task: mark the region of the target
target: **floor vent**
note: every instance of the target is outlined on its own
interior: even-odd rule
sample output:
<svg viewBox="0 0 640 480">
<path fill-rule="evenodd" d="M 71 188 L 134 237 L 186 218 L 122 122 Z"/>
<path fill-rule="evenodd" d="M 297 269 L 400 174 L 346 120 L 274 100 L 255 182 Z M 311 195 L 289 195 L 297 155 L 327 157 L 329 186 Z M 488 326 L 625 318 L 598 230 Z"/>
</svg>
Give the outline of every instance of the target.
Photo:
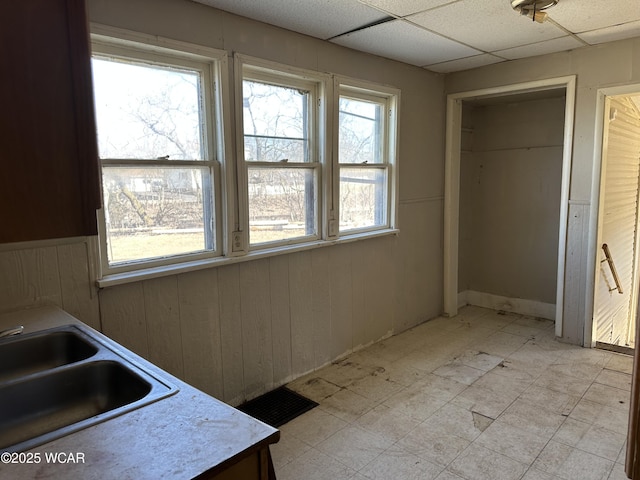
<svg viewBox="0 0 640 480">
<path fill-rule="evenodd" d="M 317 406 L 317 403 L 285 387 L 280 387 L 265 394 L 249 401 L 237 407 L 241 411 L 273 427 L 279 427 Z"/>
</svg>

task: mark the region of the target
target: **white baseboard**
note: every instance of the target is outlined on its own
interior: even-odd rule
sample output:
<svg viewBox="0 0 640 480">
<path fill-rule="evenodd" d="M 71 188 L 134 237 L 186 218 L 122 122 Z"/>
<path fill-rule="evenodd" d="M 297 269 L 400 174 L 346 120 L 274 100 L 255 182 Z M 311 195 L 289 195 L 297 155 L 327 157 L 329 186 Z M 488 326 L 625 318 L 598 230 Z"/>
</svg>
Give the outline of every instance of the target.
<svg viewBox="0 0 640 480">
<path fill-rule="evenodd" d="M 496 310 L 500 310 L 547 319 L 555 321 L 556 305 L 532 300 L 513 298 L 475 291 L 467 290 L 458 294 L 458 306 L 460 308 L 466 305 L 473 305 Z"/>
</svg>

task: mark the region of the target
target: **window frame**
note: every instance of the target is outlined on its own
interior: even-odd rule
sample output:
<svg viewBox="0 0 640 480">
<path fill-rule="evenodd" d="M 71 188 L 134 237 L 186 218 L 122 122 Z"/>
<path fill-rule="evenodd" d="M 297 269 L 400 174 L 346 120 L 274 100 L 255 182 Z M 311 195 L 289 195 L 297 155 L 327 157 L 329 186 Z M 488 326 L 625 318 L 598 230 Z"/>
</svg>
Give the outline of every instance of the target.
<svg viewBox="0 0 640 480">
<path fill-rule="evenodd" d="M 131 167 L 182 168 L 202 168 L 208 170 L 212 193 L 208 199 L 212 213 L 210 226 L 213 244 L 213 249 L 127 261 L 109 263 L 105 209 L 104 205 L 98 212 L 98 236 L 99 278 L 123 275 L 133 275 L 142 271 L 159 271 L 192 262 L 196 262 L 222 256 L 228 248 L 229 243 L 224 234 L 228 217 L 226 199 L 230 197 L 229 183 L 226 179 L 225 157 L 229 157 L 225 147 L 228 121 L 223 92 L 227 90 L 222 84 L 227 70 L 227 52 L 194 46 L 166 39 L 152 42 L 147 38 L 109 29 L 103 34 L 102 29 L 94 26 L 92 30 L 92 58 L 116 58 L 136 64 L 165 66 L 200 71 L 202 108 L 202 159 L 176 160 L 117 158 L 99 158 L 101 179 L 104 168 Z"/>
<path fill-rule="evenodd" d="M 236 233 L 241 236 L 245 253 L 274 250 L 317 242 L 326 239 L 326 204 L 325 199 L 329 197 L 326 178 L 331 178 L 327 152 L 329 152 L 328 139 L 330 130 L 327 98 L 331 98 L 333 84 L 329 75 L 283 65 L 240 54 L 234 54 L 236 104 L 236 137 L 237 149 L 236 156 L 240 194 L 238 200 L 240 208 L 241 231 Z M 310 91 L 308 119 L 308 138 L 309 161 L 297 162 L 272 162 L 250 161 L 245 160 L 244 134 L 243 83 L 246 80 L 290 88 L 300 88 Z M 250 233 L 248 172 L 250 168 L 267 169 L 313 169 L 315 182 L 315 234 L 299 237 L 251 244 Z"/>
<path fill-rule="evenodd" d="M 209 129 L 205 133 L 213 144 L 212 151 L 215 155 L 213 162 L 217 251 L 173 256 L 153 261 L 133 262 L 111 269 L 105 261 L 104 236 L 104 212 L 98 211 L 99 236 L 88 238 L 88 247 L 93 258 L 92 271 L 96 271 L 96 285 L 102 288 L 170 275 L 307 250 L 391 235 L 398 234 L 398 180 L 397 138 L 399 129 L 400 90 L 393 87 L 343 76 L 295 67 L 238 53 L 231 54 L 225 51 L 114 27 L 91 23 L 91 36 L 94 52 L 106 47 L 131 49 L 133 59 L 145 55 L 171 56 L 210 64 L 212 73 Z M 280 79 L 316 82 L 318 90 L 314 145 L 317 165 L 316 206 L 317 231 L 315 236 L 259 244 L 249 248 L 249 225 L 247 163 L 244 159 L 244 147 L 242 97 L 243 69 L 245 65 L 264 75 Z M 391 108 L 388 127 L 388 149 L 389 153 L 387 207 L 387 226 L 355 231 L 339 232 L 339 188 L 338 129 L 340 88 L 366 95 L 388 97 Z M 300 168 L 308 168 L 311 163 L 303 163 Z"/>
<path fill-rule="evenodd" d="M 379 232 L 398 230 L 398 184 L 399 180 L 398 167 L 398 154 L 397 150 L 399 123 L 400 90 L 396 88 L 347 77 L 336 76 L 334 89 L 336 93 L 334 101 L 334 180 L 335 190 L 333 199 L 336 209 L 335 223 L 332 227 L 338 238 L 360 237 Z M 340 130 L 339 132 L 340 100 L 343 97 L 384 104 L 382 132 L 381 162 L 364 164 L 340 162 L 339 153 Z M 381 225 L 375 225 L 341 231 L 339 227 L 340 211 L 340 172 L 342 167 L 359 169 L 366 171 L 385 170 L 387 175 L 386 202 L 386 222 Z"/>
</svg>

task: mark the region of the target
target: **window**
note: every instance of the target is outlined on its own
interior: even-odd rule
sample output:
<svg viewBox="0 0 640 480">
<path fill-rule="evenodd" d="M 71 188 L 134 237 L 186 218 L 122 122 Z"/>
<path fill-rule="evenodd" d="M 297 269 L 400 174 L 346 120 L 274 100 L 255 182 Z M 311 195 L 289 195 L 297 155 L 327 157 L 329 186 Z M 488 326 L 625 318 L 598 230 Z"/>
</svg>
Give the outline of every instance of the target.
<svg viewBox="0 0 640 480">
<path fill-rule="evenodd" d="M 317 142 L 319 121 L 318 97 L 321 88 L 319 82 L 290 75 L 285 75 L 245 65 L 243 69 L 242 92 L 243 155 L 246 168 L 247 187 L 249 239 L 250 249 L 301 242 L 318 239 L 320 230 L 320 186 L 322 164 Z"/>
<path fill-rule="evenodd" d="M 214 62 L 112 46 L 95 45 L 92 63 L 99 154 L 102 166 L 103 214 L 100 239 L 103 271 L 111 273 L 217 255 L 220 251 L 217 193 L 220 187 L 215 132 L 212 127 Z"/>
<path fill-rule="evenodd" d="M 338 122 L 339 214 L 339 233 L 346 234 L 389 228 L 392 224 L 392 208 L 393 182 L 391 169 L 395 159 L 394 143 L 395 127 L 394 97 L 343 85 L 340 89 Z"/>
<path fill-rule="evenodd" d="M 396 227 L 396 125 L 399 90 L 282 65 L 238 54 L 234 56 L 233 76 L 228 73 L 226 52 L 180 42 L 96 26 L 93 35 L 93 73 L 98 141 L 102 175 L 103 208 L 99 215 L 100 287 L 114 284 L 231 261 L 230 256 L 264 256 L 293 249 L 303 249 L 340 240 L 392 232 Z M 234 96 L 230 95 L 229 80 L 233 78 Z"/>
</svg>

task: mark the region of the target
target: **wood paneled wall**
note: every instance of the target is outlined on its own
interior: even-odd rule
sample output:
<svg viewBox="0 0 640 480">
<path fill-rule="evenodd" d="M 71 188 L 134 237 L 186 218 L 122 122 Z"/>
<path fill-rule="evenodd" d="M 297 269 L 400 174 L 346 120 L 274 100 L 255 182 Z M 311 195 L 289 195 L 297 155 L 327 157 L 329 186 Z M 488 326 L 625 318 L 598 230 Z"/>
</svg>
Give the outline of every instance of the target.
<svg viewBox="0 0 640 480">
<path fill-rule="evenodd" d="M 100 294 L 103 332 L 168 371 L 212 395 L 234 404 L 258 395 L 325 364 L 361 346 L 390 335 L 394 331 L 395 289 L 394 236 L 300 252 L 104 289 Z"/>
<path fill-rule="evenodd" d="M 83 238 L 64 241 L 50 241 L 38 242 L 37 247 L 30 244 L 18 245 L 5 245 L 0 250 L 0 313 L 41 304 L 52 304 L 57 305 L 96 329 L 100 329 L 99 307 L 97 291 L 93 285 L 94 280 L 90 271 L 88 244 Z"/>
</svg>

